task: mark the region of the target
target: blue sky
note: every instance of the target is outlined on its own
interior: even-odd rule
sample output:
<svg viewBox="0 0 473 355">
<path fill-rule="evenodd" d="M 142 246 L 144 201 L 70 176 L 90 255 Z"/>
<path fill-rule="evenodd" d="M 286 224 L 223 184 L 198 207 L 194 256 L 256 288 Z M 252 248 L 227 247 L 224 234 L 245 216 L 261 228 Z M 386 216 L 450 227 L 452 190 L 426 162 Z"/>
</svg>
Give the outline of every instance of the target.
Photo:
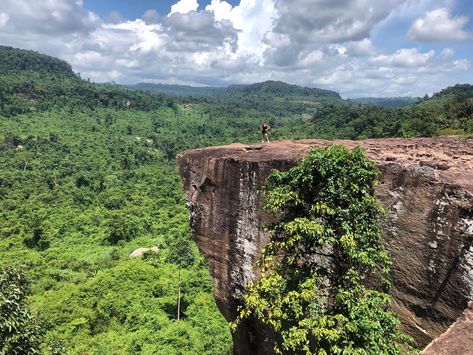
<svg viewBox="0 0 473 355">
<path fill-rule="evenodd" d="M 225 86 L 231 84 L 278 80 L 300 85 L 334 90 L 346 97 L 375 96 L 420 96 L 431 94 L 456 83 L 473 83 L 473 7 L 468 0 L 240 0 L 144 0 L 140 1 L 110 0 L 0 0 L 0 44 L 35 50 L 67 60 L 81 76 L 97 82 L 115 81 L 119 83 L 156 82 L 176 84 Z"/>
<path fill-rule="evenodd" d="M 473 51 L 473 41 L 447 41 L 425 42 L 413 40 L 409 39 L 406 35 L 412 23 L 416 18 L 416 14 L 407 15 L 403 14 L 395 17 L 390 21 L 385 24 L 374 29 L 372 36 L 373 42 L 392 50 L 395 50 L 402 47 L 417 47 L 424 50 L 433 49 L 441 52 L 443 48 L 448 47 L 454 49 L 457 57 L 469 57 Z M 473 17 L 473 7 L 469 1 L 460 1 L 450 2 L 451 6 L 451 12 L 457 16 L 466 16 L 471 20 Z M 473 21 L 469 20 L 463 29 L 468 32 L 473 32 Z M 435 8 L 436 6 L 431 7 Z"/>
</svg>

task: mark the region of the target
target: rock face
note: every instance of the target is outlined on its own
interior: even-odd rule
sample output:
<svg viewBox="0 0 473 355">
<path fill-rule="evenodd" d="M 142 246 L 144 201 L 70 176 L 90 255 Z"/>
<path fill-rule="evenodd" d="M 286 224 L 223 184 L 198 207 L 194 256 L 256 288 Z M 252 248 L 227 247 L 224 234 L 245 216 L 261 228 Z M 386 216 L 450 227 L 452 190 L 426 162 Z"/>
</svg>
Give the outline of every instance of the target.
<svg viewBox="0 0 473 355">
<path fill-rule="evenodd" d="M 421 353 L 421 355 L 463 355 L 472 353 L 473 335 L 473 302 L 469 302 L 468 307 L 454 324 L 448 328 L 448 330 L 424 349 Z"/>
<path fill-rule="evenodd" d="M 473 141 L 444 137 L 419 139 L 384 139 L 359 141 L 335 141 L 350 148 L 360 145 L 366 149 L 366 155 L 375 161 L 380 171 L 380 182 L 376 187 L 376 193 L 387 212 L 382 225 L 386 246 L 393 260 L 392 272 L 394 309 L 401 319 L 403 330 L 413 336 L 418 346 L 423 347 L 440 334 L 461 314 L 473 296 Z M 319 140 L 299 141 L 285 141 L 253 145 L 237 144 L 186 151 L 178 156 L 178 165 L 186 193 L 194 237 L 200 250 L 207 259 L 218 306 L 227 320 L 233 320 L 248 281 L 256 277 L 252 265 L 259 258 L 261 250 L 269 240 L 260 228 L 272 218 L 262 208 L 264 197 L 260 190 L 272 169 L 288 170 L 313 147 L 327 146 L 335 142 Z M 234 352 L 240 354 L 264 354 L 272 352 L 271 345 L 266 342 L 263 328 L 248 320 L 234 335 Z"/>
</svg>

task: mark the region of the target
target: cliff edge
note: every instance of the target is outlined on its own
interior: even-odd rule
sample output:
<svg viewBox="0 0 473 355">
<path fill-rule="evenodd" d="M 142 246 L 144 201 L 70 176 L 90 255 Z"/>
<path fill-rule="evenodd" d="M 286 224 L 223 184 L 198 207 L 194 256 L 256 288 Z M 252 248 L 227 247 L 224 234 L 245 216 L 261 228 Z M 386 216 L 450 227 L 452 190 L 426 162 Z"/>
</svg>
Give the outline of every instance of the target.
<svg viewBox="0 0 473 355">
<path fill-rule="evenodd" d="M 261 250 L 269 239 L 260 228 L 272 218 L 262 209 L 263 195 L 260 191 L 267 177 L 273 169 L 286 170 L 293 166 L 313 147 L 323 147 L 336 143 L 352 148 L 359 145 L 366 149 L 366 155 L 375 161 L 380 172 L 379 183 L 376 187 L 376 194 L 387 212 L 382 222 L 385 244 L 393 260 L 391 293 L 394 299 L 393 308 L 401 319 L 403 330 L 413 336 L 418 346 L 423 347 L 440 334 L 463 312 L 473 295 L 473 141 L 450 137 L 407 139 L 376 139 L 361 141 L 333 141 L 318 140 L 284 141 L 251 145 L 236 144 L 192 150 L 178 155 L 178 165 L 184 186 L 190 212 L 190 221 L 194 237 L 200 250 L 207 259 L 218 306 L 227 320 L 233 320 L 248 281 L 256 277 L 252 265 L 259 258 Z M 248 321 L 240 327 L 234 335 L 234 352 L 240 354 L 264 354 L 273 352 L 264 329 L 254 322 Z"/>
</svg>

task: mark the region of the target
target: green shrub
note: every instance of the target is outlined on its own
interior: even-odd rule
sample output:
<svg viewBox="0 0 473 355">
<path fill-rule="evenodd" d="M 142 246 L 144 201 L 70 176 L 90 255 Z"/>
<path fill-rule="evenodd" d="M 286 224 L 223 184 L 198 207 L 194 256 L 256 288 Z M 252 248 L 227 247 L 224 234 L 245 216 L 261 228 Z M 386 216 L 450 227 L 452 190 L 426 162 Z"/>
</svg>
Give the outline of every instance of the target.
<svg viewBox="0 0 473 355">
<path fill-rule="evenodd" d="M 31 354 L 38 353 L 40 338 L 39 328 L 36 320 L 31 314 L 26 303 L 26 298 L 28 291 L 28 281 L 23 270 L 7 266 L 0 269 L 0 354 Z"/>
</svg>

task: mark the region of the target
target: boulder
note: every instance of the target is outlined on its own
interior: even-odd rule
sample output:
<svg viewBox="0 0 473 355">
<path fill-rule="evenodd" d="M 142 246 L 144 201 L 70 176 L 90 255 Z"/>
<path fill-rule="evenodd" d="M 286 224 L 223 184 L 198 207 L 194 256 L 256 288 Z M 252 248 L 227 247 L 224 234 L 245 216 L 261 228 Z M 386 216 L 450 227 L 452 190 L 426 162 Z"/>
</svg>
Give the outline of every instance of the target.
<svg viewBox="0 0 473 355">
<path fill-rule="evenodd" d="M 147 252 L 157 253 L 159 252 L 159 248 L 156 246 L 154 246 L 150 248 L 143 247 L 136 249 L 129 255 L 130 258 L 135 257 L 141 257 Z"/>
</svg>

